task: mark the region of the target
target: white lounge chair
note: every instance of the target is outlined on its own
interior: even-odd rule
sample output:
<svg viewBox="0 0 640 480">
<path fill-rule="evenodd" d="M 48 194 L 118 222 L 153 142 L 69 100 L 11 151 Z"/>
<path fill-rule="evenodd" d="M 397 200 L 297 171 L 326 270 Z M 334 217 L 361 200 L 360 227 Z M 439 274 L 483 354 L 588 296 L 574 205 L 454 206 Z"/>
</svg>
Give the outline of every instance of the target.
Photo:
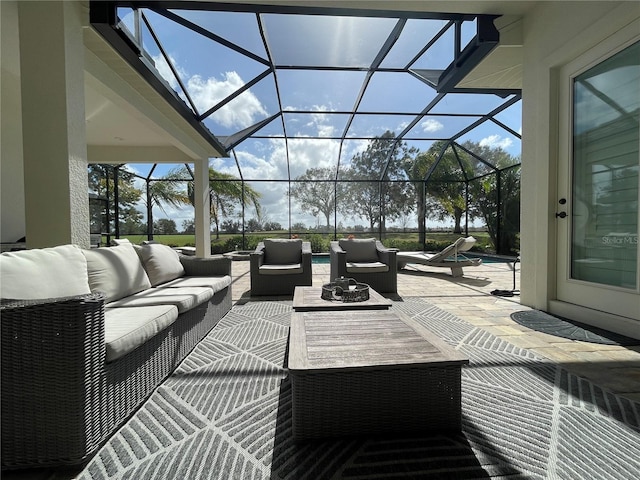
<svg viewBox="0 0 640 480">
<path fill-rule="evenodd" d="M 398 252 L 396 256 L 398 269 L 402 269 L 409 263 L 419 264 L 429 266 L 450 268 L 453 277 L 458 277 L 463 275 L 463 267 L 479 266 L 483 261 L 479 258 L 468 258 L 461 253 L 469 250 L 475 244 L 476 240 L 473 236 L 468 237 L 461 237 L 438 253 L 432 254 L 424 252 Z"/>
</svg>

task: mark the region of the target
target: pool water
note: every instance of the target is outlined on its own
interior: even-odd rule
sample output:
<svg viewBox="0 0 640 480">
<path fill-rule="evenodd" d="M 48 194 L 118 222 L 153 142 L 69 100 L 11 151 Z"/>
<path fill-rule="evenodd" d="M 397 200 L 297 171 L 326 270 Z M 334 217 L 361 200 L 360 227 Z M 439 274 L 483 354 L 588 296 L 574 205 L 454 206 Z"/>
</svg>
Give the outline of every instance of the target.
<svg viewBox="0 0 640 480">
<path fill-rule="evenodd" d="M 465 252 L 465 256 L 472 258 L 481 258 L 484 263 L 513 263 L 515 259 L 514 257 L 508 257 L 494 256 L 482 254 L 477 254 Z M 318 255 L 316 254 L 312 256 L 312 264 L 330 264 L 330 259 L 328 255 Z"/>
<path fill-rule="evenodd" d="M 516 259 L 516 257 L 501 256 L 486 254 L 477 254 L 465 252 L 465 256 L 472 258 L 481 258 L 483 263 L 513 263 Z"/>
</svg>

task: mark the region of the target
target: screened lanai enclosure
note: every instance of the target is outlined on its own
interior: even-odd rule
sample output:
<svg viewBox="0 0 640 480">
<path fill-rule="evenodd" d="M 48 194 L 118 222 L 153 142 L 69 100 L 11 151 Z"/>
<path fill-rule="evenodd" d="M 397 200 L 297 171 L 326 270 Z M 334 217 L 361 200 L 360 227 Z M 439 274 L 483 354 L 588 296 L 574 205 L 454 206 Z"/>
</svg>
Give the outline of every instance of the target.
<svg viewBox="0 0 640 480">
<path fill-rule="evenodd" d="M 233 237 L 223 248 L 247 249 L 264 236 L 321 236 L 332 239 L 348 235 L 376 236 L 390 246 L 403 240 L 414 249 L 427 249 L 433 231 L 486 236 L 489 251 L 511 255 L 518 251 L 520 199 L 521 93 L 519 89 L 493 89 L 466 78 L 500 41 L 495 16 L 230 4 L 202 2 L 91 2 L 91 23 L 188 121 L 202 129 L 222 155 L 209 161 L 212 245 L 223 242 L 218 237 Z M 116 157 L 110 165 L 90 165 L 92 232 L 110 236 L 141 234 L 148 238 L 165 233 L 189 233 L 193 225 L 192 170 L 189 164 L 121 164 Z"/>
</svg>

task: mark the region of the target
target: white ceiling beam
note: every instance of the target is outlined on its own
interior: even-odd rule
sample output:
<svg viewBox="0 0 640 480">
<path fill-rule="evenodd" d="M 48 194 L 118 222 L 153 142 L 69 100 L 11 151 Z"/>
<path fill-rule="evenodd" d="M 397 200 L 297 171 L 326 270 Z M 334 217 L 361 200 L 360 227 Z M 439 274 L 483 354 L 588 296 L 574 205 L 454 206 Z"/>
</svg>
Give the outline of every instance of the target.
<svg viewBox="0 0 640 480">
<path fill-rule="evenodd" d="M 147 147 L 135 146 L 129 146 L 89 145 L 87 149 L 88 164 L 104 164 L 161 163 L 177 164 L 192 163 L 201 159 L 195 159 L 186 154 L 178 148 L 171 146 L 151 146 Z"/>
</svg>

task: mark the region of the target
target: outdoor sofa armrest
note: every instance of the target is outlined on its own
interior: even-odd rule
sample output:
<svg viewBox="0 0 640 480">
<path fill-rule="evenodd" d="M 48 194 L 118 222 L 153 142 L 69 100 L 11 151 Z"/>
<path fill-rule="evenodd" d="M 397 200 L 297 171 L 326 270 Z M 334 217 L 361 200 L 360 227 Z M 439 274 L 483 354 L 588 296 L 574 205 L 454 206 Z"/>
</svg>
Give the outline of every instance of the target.
<svg viewBox="0 0 640 480">
<path fill-rule="evenodd" d="M 340 247 L 339 242 L 335 241 L 331 241 L 330 244 L 330 253 L 338 255 L 341 254 L 346 256 L 346 251 L 345 251 Z"/>
<path fill-rule="evenodd" d="M 346 263 L 346 251 L 342 249 L 337 241 L 331 241 L 330 244 L 330 260 L 331 264 L 339 265 L 344 266 Z"/>
<path fill-rule="evenodd" d="M 259 267 L 263 265 L 265 257 L 265 249 L 264 242 L 259 242 L 256 247 L 254 251 L 250 253 L 250 268 L 255 270 L 257 273 Z"/>
<path fill-rule="evenodd" d="M 302 242 L 302 250 L 301 263 L 304 269 L 312 269 L 312 248 L 310 242 Z"/>
<path fill-rule="evenodd" d="M 330 256 L 330 281 L 334 281 L 336 279 L 347 275 L 346 268 L 346 251 L 342 249 L 337 241 L 331 241 L 329 250 Z"/>
<path fill-rule="evenodd" d="M 376 240 L 376 249 L 378 253 L 379 261 L 388 265 L 396 265 L 396 255 L 398 250 L 393 248 L 388 248 L 383 245 L 380 241 Z"/>
<path fill-rule="evenodd" d="M 43 452 L 50 452 L 69 463 L 77 462 L 98 446 L 105 436 L 101 426 L 105 409 L 106 399 L 104 367 L 106 355 L 105 346 L 105 319 L 104 296 L 101 292 L 79 296 L 45 300 L 3 300 L 0 306 L 1 326 L 1 402 L 2 458 L 10 458 L 16 466 L 22 464 L 28 465 L 38 462 Z M 24 441 L 32 431 L 47 432 L 34 440 Z"/>
<path fill-rule="evenodd" d="M 192 256 L 180 255 L 180 260 L 185 270 L 185 276 L 220 276 L 231 275 L 231 259 L 222 255 L 216 255 L 205 258 L 196 257 Z"/>
</svg>

